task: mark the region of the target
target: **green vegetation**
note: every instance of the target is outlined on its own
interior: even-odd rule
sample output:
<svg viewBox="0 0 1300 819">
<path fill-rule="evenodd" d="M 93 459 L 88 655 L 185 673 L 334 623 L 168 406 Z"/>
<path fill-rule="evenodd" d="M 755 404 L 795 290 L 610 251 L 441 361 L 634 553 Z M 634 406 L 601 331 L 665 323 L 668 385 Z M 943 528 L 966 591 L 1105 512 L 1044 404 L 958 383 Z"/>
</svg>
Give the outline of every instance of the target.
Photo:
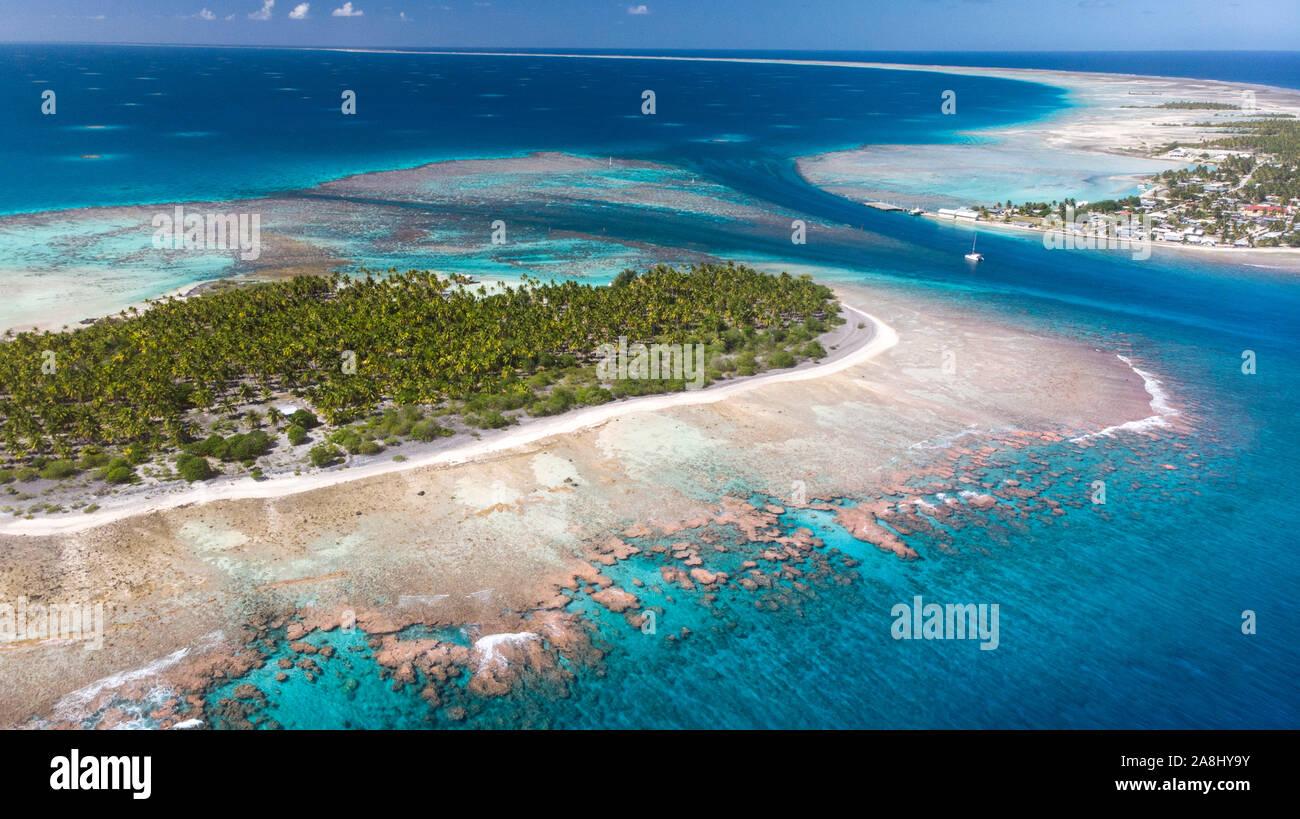
<svg viewBox="0 0 1300 819">
<path fill-rule="evenodd" d="M 137 477 L 134 470 L 134 466 L 126 456 L 118 456 L 106 462 L 99 471 L 99 477 L 109 484 L 122 484 L 134 482 Z"/>
<path fill-rule="evenodd" d="M 794 355 L 785 350 L 781 350 L 772 354 L 768 361 L 770 365 L 776 368 L 786 368 L 794 366 L 796 362 Z"/>
<path fill-rule="evenodd" d="M 382 444 L 378 444 L 372 437 L 365 437 L 355 429 L 345 427 L 330 435 L 328 440 L 343 447 L 349 454 L 374 454 L 382 449 Z"/>
<path fill-rule="evenodd" d="M 410 436 L 415 439 L 424 442 L 428 442 L 440 437 L 449 437 L 455 433 L 451 430 L 443 427 L 431 420 L 427 420 L 415 424 L 411 427 Z"/>
<path fill-rule="evenodd" d="M 175 454 L 176 473 L 191 483 L 217 475 L 212 462 L 234 462 L 261 474 L 256 461 L 275 448 L 281 426 L 292 446 L 319 439 L 307 456 L 314 466 L 328 466 L 349 455 L 376 455 L 407 440 L 430 442 L 464 429 L 498 429 L 517 423 L 522 414 L 544 417 L 629 396 L 685 389 L 683 378 L 602 380 L 597 374 L 598 348 L 610 343 L 703 345 L 705 382 L 826 355 L 816 337 L 841 320 L 831 292 L 807 276 L 771 275 L 731 263 L 622 272 L 611 287 L 530 280 L 492 293 L 425 272 L 304 277 L 212 291 L 188 300 L 171 299 L 64 333 L 23 332 L 0 343 L 0 441 L 9 458 L 0 483 L 64 479 L 85 471 L 113 485 L 137 481 L 136 470 L 161 452 Z M 277 407 L 287 400 L 310 406 L 287 415 Z M 57 369 L 41 368 L 52 351 Z M 149 477 L 172 477 L 165 467 Z"/>
<path fill-rule="evenodd" d="M 1262 195 L 1275 195 L 1285 201 L 1300 195 L 1300 122 L 1284 119 L 1260 119 L 1233 123 L 1224 127 L 1229 136 L 1209 141 L 1198 147 L 1216 147 L 1240 151 L 1249 151 L 1273 155 L 1277 161 L 1276 165 L 1259 164 L 1250 168 L 1238 169 L 1250 172 L 1250 181 L 1256 186 L 1262 186 Z"/>
<path fill-rule="evenodd" d="M 1193 110 L 1241 110 L 1239 105 L 1206 101 L 1169 101 L 1154 107 L 1162 109 Z"/>
<path fill-rule="evenodd" d="M 288 419 L 290 423 L 308 430 L 316 428 L 320 423 L 316 415 L 305 409 L 299 409 L 290 415 Z"/>
<path fill-rule="evenodd" d="M 758 369 L 758 362 L 753 352 L 746 350 L 736 357 L 734 363 L 739 374 L 743 376 L 747 376 L 755 374 Z"/>
<path fill-rule="evenodd" d="M 128 466 L 117 466 L 106 469 L 103 475 L 103 479 L 106 483 L 113 484 L 122 484 L 131 482 L 135 476 L 133 470 Z"/>
<path fill-rule="evenodd" d="M 177 470 L 183 479 L 189 482 L 193 482 L 206 480 L 215 474 L 208 460 L 204 457 L 188 453 L 182 453 L 176 458 Z"/>
<path fill-rule="evenodd" d="M 465 416 L 465 421 L 469 426 L 484 429 L 500 429 L 517 422 L 513 416 L 508 417 L 496 410 L 489 409 L 477 414 L 470 414 Z"/>
<path fill-rule="evenodd" d="M 184 450 L 191 454 L 212 457 L 225 461 L 243 461 L 259 457 L 269 450 L 271 443 L 269 436 L 261 430 L 255 430 L 247 433 L 233 435 L 227 438 L 217 435 L 212 435 L 200 442 L 185 445 Z"/>
<path fill-rule="evenodd" d="M 323 468 L 334 464 L 342 460 L 342 452 L 335 446 L 328 444 L 321 444 L 312 448 L 309 453 L 309 460 L 313 466 Z"/>
<path fill-rule="evenodd" d="M 39 473 L 40 477 L 47 480 L 61 480 L 72 476 L 78 473 L 78 469 L 75 463 L 69 460 L 56 460 L 49 463 L 42 468 Z"/>
<path fill-rule="evenodd" d="M 816 360 L 824 357 L 827 355 L 826 351 L 819 341 L 814 340 L 809 342 L 803 347 L 802 354 L 806 357 Z"/>
</svg>

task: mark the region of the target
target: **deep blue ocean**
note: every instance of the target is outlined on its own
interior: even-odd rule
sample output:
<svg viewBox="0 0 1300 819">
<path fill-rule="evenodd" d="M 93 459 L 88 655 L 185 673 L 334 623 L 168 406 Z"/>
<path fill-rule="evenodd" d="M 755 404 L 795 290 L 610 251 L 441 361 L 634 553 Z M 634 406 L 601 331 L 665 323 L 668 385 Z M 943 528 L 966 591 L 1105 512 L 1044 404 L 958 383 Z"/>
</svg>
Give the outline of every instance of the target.
<svg viewBox="0 0 1300 819">
<path fill-rule="evenodd" d="M 545 149 L 716 165 L 771 161 L 872 142 L 924 143 L 942 140 L 958 125 L 940 112 L 941 92 L 951 88 L 961 100 L 960 128 L 978 128 L 1045 115 L 1061 107 L 1061 93 L 1046 86 L 981 78 L 944 80 L 934 74 L 721 63 L 593 60 L 229 49 L 0 46 L 0 104 L 19 114 L 0 135 L 0 156 L 5 156 L 0 212 L 264 195 L 362 171 L 403 167 L 441 159 L 504 156 Z M 340 114 L 342 91 L 357 92 L 356 116 Z M 42 115 L 40 94 L 56 91 L 57 115 Z M 642 91 L 656 92 L 657 115 L 642 116 Z"/>
<path fill-rule="evenodd" d="M 781 65 L 257 50 L 0 45 L 0 108 L 16 113 L 0 132 L 0 212 L 260 196 L 352 173 L 453 158 L 507 156 L 543 149 L 654 160 L 690 169 L 743 193 L 819 219 L 861 226 L 879 242 L 791 244 L 630 207 L 601 209 L 601 227 L 625 239 L 839 268 L 853 281 L 908 290 L 1122 353 L 1159 376 L 1192 425 L 1154 439 L 1121 434 L 1085 449 L 1063 443 L 1001 453 L 992 475 L 1024 472 L 1061 497 L 1077 497 L 1083 477 L 1104 470 L 1115 489 L 1102 516 L 1089 504 L 1009 528 L 966 528 L 948 553 L 919 533 L 908 538 L 924 559 L 906 564 L 855 542 L 814 513 L 788 513 L 782 526 L 806 526 L 860 563 L 857 584 L 789 595 L 795 603 L 768 613 L 723 596 L 715 607 L 669 606 L 664 628 L 691 627 L 691 640 L 650 640 L 581 600 L 574 603 L 600 621 L 609 652 L 604 675 L 579 676 L 566 699 L 522 695 L 497 702 L 463 725 L 596 727 L 1042 727 L 1163 728 L 1300 726 L 1300 637 L 1295 442 L 1300 440 L 1300 282 L 1295 271 L 1160 254 L 1143 264 L 1107 252 L 1048 253 L 1037 239 L 981 234 L 986 262 L 975 271 L 960 262 L 969 231 L 872 211 L 809 186 L 793 172 L 794 157 L 865 144 L 945 142 L 964 131 L 1051 116 L 1066 104 L 1064 92 L 1044 85 L 975 77 Z M 1149 53 L 1137 54 L 769 54 L 765 56 L 975 64 L 1188 76 L 1300 88 L 1300 54 Z M 360 653 L 340 651 L 319 684 L 284 684 L 272 712 L 288 727 L 441 725 L 415 695 L 375 683 Z M 889 607 L 918 593 L 936 601 L 998 601 L 1002 609 L 1000 648 L 892 640 Z M 941 115 L 939 92 L 952 88 L 961 101 L 959 118 Z M 357 117 L 339 116 L 341 90 L 358 92 Z M 630 560 L 611 571 L 656 576 L 654 564 Z M 40 93 L 57 91 L 58 117 L 41 117 Z M 641 90 L 656 90 L 658 114 L 641 117 Z M 1256 352 L 1258 373 L 1241 373 L 1242 350 Z M 1241 634 L 1241 614 L 1256 612 L 1257 634 Z M 582 213 L 554 216 L 581 229 Z"/>
</svg>

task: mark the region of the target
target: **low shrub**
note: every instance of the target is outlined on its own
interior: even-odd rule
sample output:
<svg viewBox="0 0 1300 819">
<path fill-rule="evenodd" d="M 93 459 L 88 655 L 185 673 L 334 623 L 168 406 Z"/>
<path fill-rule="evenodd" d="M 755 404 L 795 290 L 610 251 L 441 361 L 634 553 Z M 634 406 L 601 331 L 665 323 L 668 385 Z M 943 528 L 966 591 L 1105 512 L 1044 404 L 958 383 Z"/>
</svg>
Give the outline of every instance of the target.
<svg viewBox="0 0 1300 819">
<path fill-rule="evenodd" d="M 774 353 L 767 359 L 767 363 L 774 368 L 786 368 L 794 366 L 796 362 L 795 356 L 787 350 L 781 350 Z"/>
<path fill-rule="evenodd" d="M 448 437 L 455 434 L 453 431 L 442 426 L 432 420 L 424 420 L 413 425 L 410 432 L 410 436 L 418 441 L 428 442 L 440 437 Z"/>
<path fill-rule="evenodd" d="M 227 450 L 224 460 L 233 460 L 244 461 L 257 458 L 266 453 L 270 449 L 271 441 L 267 433 L 261 430 L 255 430 L 247 433 L 232 436 L 226 440 Z"/>
<path fill-rule="evenodd" d="M 118 466 L 107 469 L 104 475 L 105 482 L 112 484 L 123 484 L 131 482 L 135 477 L 134 472 L 130 466 Z"/>
<path fill-rule="evenodd" d="M 511 425 L 514 421 L 513 417 L 506 416 L 495 410 L 487 410 L 479 414 L 466 416 L 465 420 L 468 425 L 485 429 L 499 429 Z"/>
<path fill-rule="evenodd" d="M 305 409 L 299 409 L 290 415 L 289 419 L 291 423 L 307 429 L 312 429 L 320 425 L 320 422 L 316 415 Z"/>
<path fill-rule="evenodd" d="M 176 460 L 177 470 L 183 479 L 189 482 L 205 481 L 215 473 L 207 458 L 187 452 L 180 455 Z"/>
<path fill-rule="evenodd" d="M 48 463 L 45 467 L 40 470 L 40 477 L 49 480 L 62 480 L 77 474 L 79 470 L 76 464 L 69 460 L 56 460 Z"/>
<path fill-rule="evenodd" d="M 342 460 L 342 451 L 330 444 L 320 444 L 309 450 L 309 459 L 311 464 L 316 467 L 321 468 L 330 466 Z"/>
</svg>

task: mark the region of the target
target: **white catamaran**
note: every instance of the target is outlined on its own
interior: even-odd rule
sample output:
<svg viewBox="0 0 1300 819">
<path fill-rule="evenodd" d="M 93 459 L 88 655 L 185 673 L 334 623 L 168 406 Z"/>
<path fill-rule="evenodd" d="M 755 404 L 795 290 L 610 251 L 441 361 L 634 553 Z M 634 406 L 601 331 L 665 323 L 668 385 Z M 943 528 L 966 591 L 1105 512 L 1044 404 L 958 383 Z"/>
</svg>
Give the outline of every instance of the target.
<svg viewBox="0 0 1300 819">
<path fill-rule="evenodd" d="M 965 259 L 972 262 L 980 262 L 984 260 L 982 254 L 975 252 L 975 248 L 977 236 L 973 238 L 971 252 L 964 256 Z"/>
</svg>

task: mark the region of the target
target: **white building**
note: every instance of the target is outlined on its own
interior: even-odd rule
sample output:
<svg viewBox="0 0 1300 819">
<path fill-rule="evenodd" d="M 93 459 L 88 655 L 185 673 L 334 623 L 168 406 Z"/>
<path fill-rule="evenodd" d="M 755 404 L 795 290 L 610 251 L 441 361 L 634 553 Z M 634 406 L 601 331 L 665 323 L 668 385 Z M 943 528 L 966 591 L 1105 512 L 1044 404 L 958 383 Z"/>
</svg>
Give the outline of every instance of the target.
<svg viewBox="0 0 1300 819">
<path fill-rule="evenodd" d="M 967 208 L 941 208 L 936 212 L 940 217 L 949 219 L 974 221 L 978 220 L 979 216 L 978 212 Z"/>
</svg>

